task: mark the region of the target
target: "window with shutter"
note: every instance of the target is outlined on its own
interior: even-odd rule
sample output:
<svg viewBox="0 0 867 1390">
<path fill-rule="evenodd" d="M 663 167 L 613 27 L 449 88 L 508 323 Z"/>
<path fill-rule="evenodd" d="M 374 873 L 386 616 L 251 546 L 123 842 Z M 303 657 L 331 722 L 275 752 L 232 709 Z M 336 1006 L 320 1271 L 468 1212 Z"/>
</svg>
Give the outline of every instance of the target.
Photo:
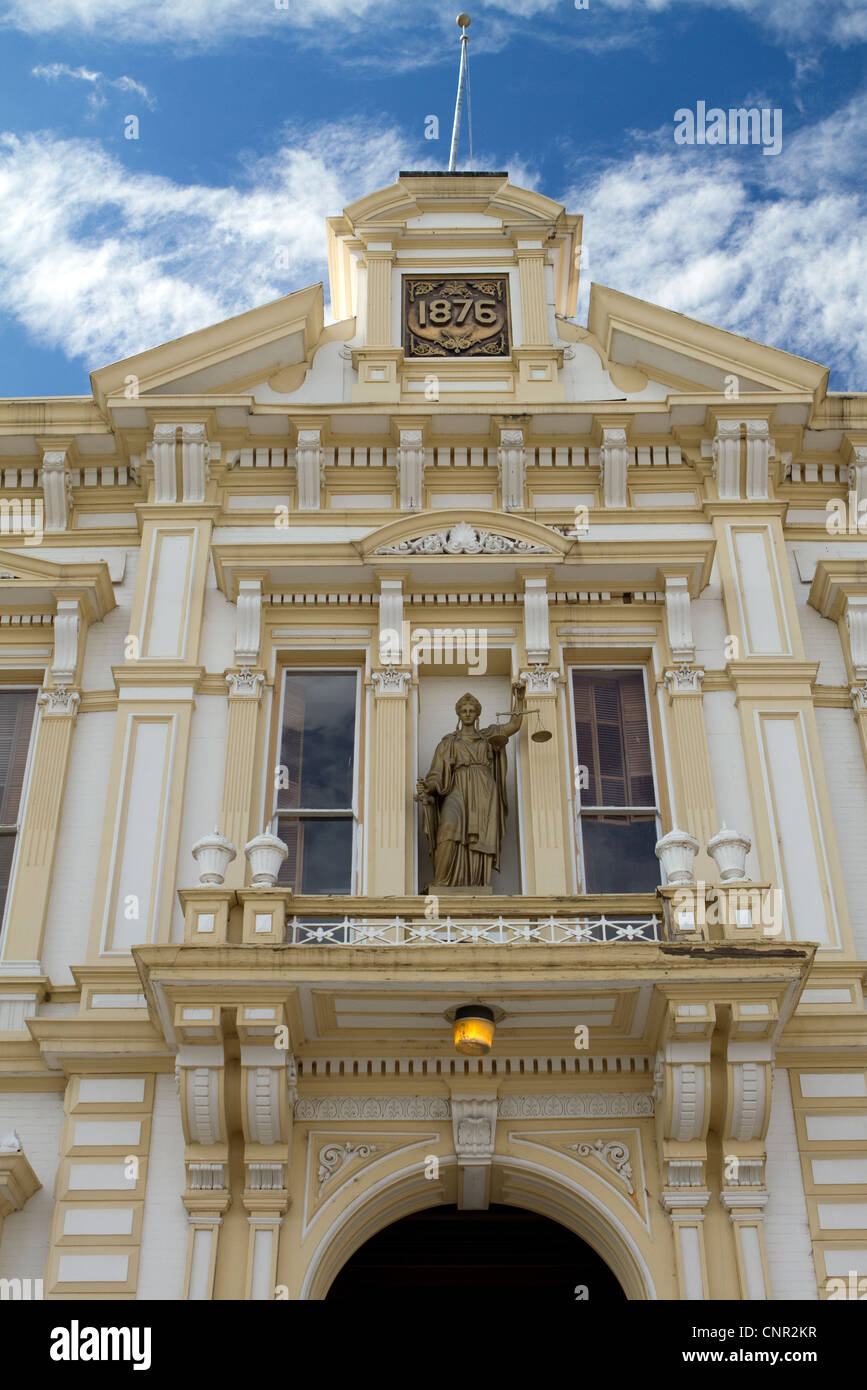
<svg viewBox="0 0 867 1390">
<path fill-rule="evenodd" d="M 351 893 L 356 823 L 356 741 L 359 674 L 357 670 L 334 669 L 285 671 L 281 705 L 280 762 L 275 811 L 277 833 L 290 848 L 278 881 L 304 894 Z"/>
<path fill-rule="evenodd" d="M 25 773 L 36 704 L 37 690 L 0 691 L 0 922 L 5 910 L 18 827 Z"/>
<path fill-rule="evenodd" d="M 577 668 L 571 673 L 575 731 L 576 765 L 585 772 L 576 776 L 576 793 L 579 799 L 579 834 L 584 892 L 653 892 L 659 882 L 658 863 L 653 850 L 658 839 L 655 790 L 644 679 L 641 671 L 592 671 Z"/>
</svg>

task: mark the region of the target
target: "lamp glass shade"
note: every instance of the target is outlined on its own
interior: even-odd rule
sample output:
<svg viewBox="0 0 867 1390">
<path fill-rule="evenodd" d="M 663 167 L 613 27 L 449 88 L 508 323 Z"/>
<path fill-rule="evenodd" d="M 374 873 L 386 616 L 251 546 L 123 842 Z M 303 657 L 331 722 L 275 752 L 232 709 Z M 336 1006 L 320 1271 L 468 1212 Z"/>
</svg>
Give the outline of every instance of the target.
<svg viewBox="0 0 867 1390">
<path fill-rule="evenodd" d="M 465 1007 L 457 1011 L 454 1024 L 454 1043 L 457 1051 L 466 1055 L 483 1055 L 489 1052 L 492 1045 L 495 1029 L 494 1019 L 491 1011 L 483 1006 Z"/>
</svg>

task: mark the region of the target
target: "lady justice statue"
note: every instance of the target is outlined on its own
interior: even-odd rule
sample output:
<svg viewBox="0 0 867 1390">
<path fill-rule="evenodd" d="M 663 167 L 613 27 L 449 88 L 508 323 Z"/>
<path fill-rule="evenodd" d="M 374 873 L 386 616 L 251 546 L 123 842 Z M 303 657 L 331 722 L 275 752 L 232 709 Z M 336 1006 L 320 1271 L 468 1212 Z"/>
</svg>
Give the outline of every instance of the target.
<svg viewBox="0 0 867 1390">
<path fill-rule="evenodd" d="M 516 683 L 512 688 L 514 703 L 509 722 L 478 728 L 482 705 L 470 692 L 460 698 L 455 707 L 459 721 L 456 731 L 445 735 L 438 744 L 427 777 L 418 780 L 416 799 L 422 807 L 424 829 L 434 867 L 435 882 L 429 885 L 431 892 L 439 888 L 490 888 L 493 870 L 499 870 L 501 845 L 508 809 L 506 790 L 506 746 L 510 737 L 519 731 L 524 714 L 525 686 Z"/>
</svg>

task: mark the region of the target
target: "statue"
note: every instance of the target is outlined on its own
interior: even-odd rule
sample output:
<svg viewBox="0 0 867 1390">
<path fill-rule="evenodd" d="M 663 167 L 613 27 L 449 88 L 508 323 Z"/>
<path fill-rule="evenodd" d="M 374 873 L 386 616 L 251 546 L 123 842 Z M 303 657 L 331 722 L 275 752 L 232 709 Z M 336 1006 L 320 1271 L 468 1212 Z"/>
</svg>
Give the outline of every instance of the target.
<svg viewBox="0 0 867 1390">
<path fill-rule="evenodd" d="M 434 867 L 434 881 L 429 888 L 490 888 L 493 870 L 499 870 L 501 846 L 508 809 L 506 790 L 506 746 L 510 737 L 519 731 L 524 714 L 525 686 L 513 684 L 514 706 L 509 722 L 478 728 L 482 705 L 470 692 L 460 698 L 455 707 L 459 722 L 456 731 L 446 735 L 438 744 L 427 777 L 418 780 L 416 800 L 422 807 L 424 829 Z"/>
</svg>

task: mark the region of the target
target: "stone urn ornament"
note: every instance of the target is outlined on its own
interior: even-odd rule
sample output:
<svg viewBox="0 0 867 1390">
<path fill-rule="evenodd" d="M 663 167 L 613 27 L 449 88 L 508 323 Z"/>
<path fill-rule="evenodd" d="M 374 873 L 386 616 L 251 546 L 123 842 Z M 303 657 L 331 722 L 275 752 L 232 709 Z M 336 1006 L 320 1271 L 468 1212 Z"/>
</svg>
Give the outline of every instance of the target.
<svg viewBox="0 0 867 1390">
<path fill-rule="evenodd" d="M 698 841 L 688 833 L 675 827 L 656 844 L 655 853 L 662 865 L 665 875 L 666 883 L 670 885 L 682 885 L 694 882 L 694 860 L 700 846 Z"/>
<path fill-rule="evenodd" d="M 191 852 L 199 867 L 199 881 L 201 885 L 218 886 L 223 884 L 227 867 L 236 857 L 236 847 L 215 828 L 213 833 L 202 838 L 193 846 Z"/>
<path fill-rule="evenodd" d="M 736 830 L 727 828 L 724 821 L 721 830 L 708 842 L 707 849 L 717 865 L 722 883 L 746 880 L 745 863 L 746 856 L 751 848 L 751 840 Z"/>
<path fill-rule="evenodd" d="M 288 854 L 288 846 L 274 834 L 264 833 L 249 841 L 245 847 L 245 854 L 249 862 L 252 876 L 251 881 L 253 887 L 272 887 L 276 885 L 281 866 Z"/>
</svg>

